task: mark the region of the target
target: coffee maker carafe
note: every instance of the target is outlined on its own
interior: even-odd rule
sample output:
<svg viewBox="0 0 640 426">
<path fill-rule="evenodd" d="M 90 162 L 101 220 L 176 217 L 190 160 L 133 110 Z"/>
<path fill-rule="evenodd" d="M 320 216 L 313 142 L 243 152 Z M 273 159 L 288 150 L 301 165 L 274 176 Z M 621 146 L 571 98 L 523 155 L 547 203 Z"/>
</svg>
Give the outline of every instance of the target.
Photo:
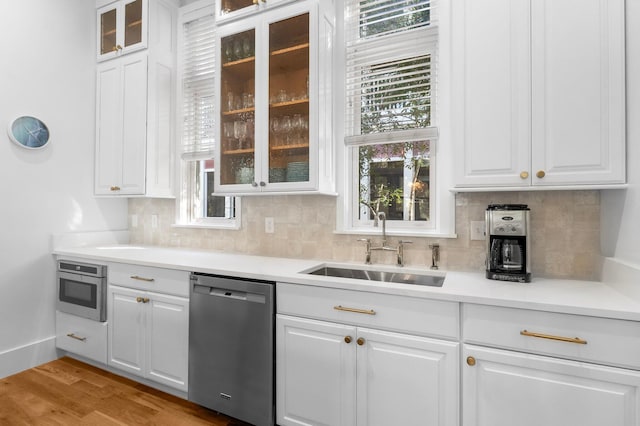
<svg viewBox="0 0 640 426">
<path fill-rule="evenodd" d="M 529 209 L 527 205 L 517 204 L 493 204 L 488 206 L 486 213 L 487 259 L 486 264 L 486 277 L 490 279 L 519 282 L 530 282 L 531 278 L 530 264 Z"/>
</svg>

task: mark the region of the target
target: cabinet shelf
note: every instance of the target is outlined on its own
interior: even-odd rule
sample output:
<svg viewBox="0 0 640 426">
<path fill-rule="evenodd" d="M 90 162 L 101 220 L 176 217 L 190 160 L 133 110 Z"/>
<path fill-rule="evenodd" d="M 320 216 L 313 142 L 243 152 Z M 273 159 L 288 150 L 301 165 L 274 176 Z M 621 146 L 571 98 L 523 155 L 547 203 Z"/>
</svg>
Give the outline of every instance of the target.
<svg viewBox="0 0 640 426">
<path fill-rule="evenodd" d="M 309 149 L 309 144 L 307 143 L 303 143 L 299 144 L 289 145 L 285 145 L 271 146 L 270 149 L 272 151 L 283 151 L 288 150 L 305 149 Z"/>
<path fill-rule="evenodd" d="M 251 56 L 251 57 L 244 58 L 236 60 L 223 63 L 222 66 L 223 68 L 227 68 L 241 65 L 250 63 L 255 62 L 255 56 Z"/>
<path fill-rule="evenodd" d="M 309 48 L 309 43 L 307 42 L 305 43 L 280 49 L 272 51 L 270 56 L 276 56 L 298 51 Z"/>
<path fill-rule="evenodd" d="M 222 151 L 223 156 L 224 155 L 228 155 L 233 156 L 254 154 L 255 150 L 254 148 L 247 148 L 245 149 L 235 149 Z"/>
<path fill-rule="evenodd" d="M 137 27 L 142 25 L 142 19 L 141 19 L 134 21 L 128 24 L 127 27 L 130 28 Z"/>
<path fill-rule="evenodd" d="M 241 114 L 246 113 L 250 113 L 255 112 L 255 107 L 251 107 L 249 108 L 245 108 L 234 110 L 222 112 L 223 117 L 224 116 L 229 116 Z"/>
</svg>

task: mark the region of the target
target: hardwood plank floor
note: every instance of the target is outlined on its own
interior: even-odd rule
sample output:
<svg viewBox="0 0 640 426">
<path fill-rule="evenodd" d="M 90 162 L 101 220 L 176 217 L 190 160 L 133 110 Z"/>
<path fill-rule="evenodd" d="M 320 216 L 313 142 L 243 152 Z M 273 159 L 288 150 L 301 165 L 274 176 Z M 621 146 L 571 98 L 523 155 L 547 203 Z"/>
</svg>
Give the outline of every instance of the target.
<svg viewBox="0 0 640 426">
<path fill-rule="evenodd" d="M 129 425 L 184 425 L 247 426 L 247 424 L 220 414 L 179 398 L 97 368 L 68 357 L 65 357 L 0 380 L 0 425 L 94 425 L 98 426 Z"/>
</svg>

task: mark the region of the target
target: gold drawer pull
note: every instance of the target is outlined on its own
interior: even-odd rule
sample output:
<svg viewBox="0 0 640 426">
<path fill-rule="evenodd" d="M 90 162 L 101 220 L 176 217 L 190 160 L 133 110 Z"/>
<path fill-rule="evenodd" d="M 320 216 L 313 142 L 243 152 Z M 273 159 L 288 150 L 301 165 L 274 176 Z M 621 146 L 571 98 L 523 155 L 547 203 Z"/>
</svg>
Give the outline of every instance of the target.
<svg viewBox="0 0 640 426">
<path fill-rule="evenodd" d="M 530 332 L 526 330 L 523 330 L 519 333 L 524 336 L 528 336 L 532 337 L 541 338 L 560 341 L 581 344 L 587 344 L 587 341 L 577 337 L 572 338 L 568 337 L 558 336 L 539 333 Z"/>
<path fill-rule="evenodd" d="M 373 310 L 367 310 L 354 308 L 344 307 L 340 305 L 336 306 L 334 306 L 335 311 L 336 310 L 349 312 L 365 314 L 372 315 L 376 315 L 376 312 Z"/>
<path fill-rule="evenodd" d="M 111 186 L 110 189 L 112 191 L 120 191 L 121 188 L 118 186 Z"/>
<path fill-rule="evenodd" d="M 152 278 L 139 277 L 141 276 L 133 275 L 135 276 L 130 276 L 131 279 L 143 281 L 148 282 L 153 282 L 156 280 Z"/>
<path fill-rule="evenodd" d="M 87 338 L 85 337 L 81 337 L 77 336 L 73 333 L 68 333 L 67 336 L 68 337 L 78 340 L 83 342 L 87 340 Z"/>
</svg>

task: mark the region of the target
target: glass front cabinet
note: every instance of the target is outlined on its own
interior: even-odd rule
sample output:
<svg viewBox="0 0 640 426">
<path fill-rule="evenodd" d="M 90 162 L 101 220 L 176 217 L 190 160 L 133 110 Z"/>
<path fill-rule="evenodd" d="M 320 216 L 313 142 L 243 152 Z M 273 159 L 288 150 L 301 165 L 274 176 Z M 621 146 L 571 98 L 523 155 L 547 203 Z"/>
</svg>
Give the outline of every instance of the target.
<svg viewBox="0 0 640 426">
<path fill-rule="evenodd" d="M 334 21 L 328 11 L 321 11 L 320 1 L 301 1 L 291 5 L 251 16 L 219 27 L 217 49 L 219 114 L 215 165 L 217 169 L 214 192 L 241 194 L 307 191 L 330 193 L 335 191 L 332 157 L 331 58 Z"/>
<path fill-rule="evenodd" d="M 236 19 L 248 15 L 258 13 L 270 8 L 282 5 L 282 4 L 295 1 L 296 0 L 221 0 L 216 3 L 217 11 L 216 16 L 217 22 L 222 22 L 228 20 Z"/>
<path fill-rule="evenodd" d="M 98 36 L 97 57 L 98 61 L 106 60 L 127 53 L 147 47 L 147 0 L 118 0 L 97 9 L 97 24 Z"/>
</svg>

